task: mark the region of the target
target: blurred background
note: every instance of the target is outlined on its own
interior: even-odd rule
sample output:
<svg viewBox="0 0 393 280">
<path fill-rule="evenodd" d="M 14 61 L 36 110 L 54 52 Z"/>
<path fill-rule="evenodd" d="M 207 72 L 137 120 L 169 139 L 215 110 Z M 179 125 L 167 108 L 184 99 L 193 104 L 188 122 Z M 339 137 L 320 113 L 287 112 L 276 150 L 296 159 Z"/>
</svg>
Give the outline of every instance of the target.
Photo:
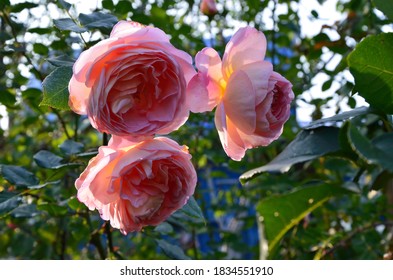
<svg viewBox="0 0 393 280">
<path fill-rule="evenodd" d="M 302 129 L 314 121 L 368 105 L 366 101 L 354 91 L 354 79 L 348 69 L 347 57 L 361 40 L 368 36 L 392 31 L 392 23 L 371 0 L 244 0 L 216 1 L 216 11 L 209 13 L 200 10 L 200 1 L 102 0 L 75 1 L 13 0 L 0 0 L 0 162 L 1 166 L 0 189 L 0 259 L 156 259 L 179 258 L 206 259 L 373 259 L 392 258 L 392 225 L 389 218 L 392 213 L 392 187 L 378 188 L 375 183 L 382 171 L 339 157 L 320 157 L 315 160 L 296 165 L 287 173 L 266 172 L 242 185 L 238 177 L 247 171 L 267 164 L 283 151 Z M 171 43 L 193 56 L 205 46 L 212 46 L 222 55 L 227 42 L 239 27 L 252 26 L 263 32 L 268 40 L 266 59 L 272 62 L 275 70 L 291 81 L 296 98 L 292 104 L 291 116 L 280 138 L 269 146 L 249 150 L 241 163 L 230 160 L 223 151 L 214 124 L 214 113 L 191 114 L 188 123 L 169 136 L 189 148 L 199 179 L 193 201 L 161 225 L 123 236 L 99 218 L 97 211 L 90 211 L 76 199 L 75 180 L 102 143 L 102 136 L 90 126 L 88 119 L 63 108 L 40 106 L 43 96 L 42 82 L 57 67 L 70 67 L 82 51 L 108 36 L 113 25 L 124 18 L 163 29 L 171 38 Z M 303 207 L 299 201 L 284 195 L 317 182 L 340 184 L 353 183 L 357 186 L 354 194 L 324 196 L 313 209 Z M 274 206 L 299 214 L 292 220 L 276 222 L 263 220 L 261 201 L 272 196 L 285 199 L 267 204 L 275 214 Z M 382 131 L 385 124 L 370 114 L 355 119 L 354 125 L 363 126 L 370 139 Z"/>
</svg>

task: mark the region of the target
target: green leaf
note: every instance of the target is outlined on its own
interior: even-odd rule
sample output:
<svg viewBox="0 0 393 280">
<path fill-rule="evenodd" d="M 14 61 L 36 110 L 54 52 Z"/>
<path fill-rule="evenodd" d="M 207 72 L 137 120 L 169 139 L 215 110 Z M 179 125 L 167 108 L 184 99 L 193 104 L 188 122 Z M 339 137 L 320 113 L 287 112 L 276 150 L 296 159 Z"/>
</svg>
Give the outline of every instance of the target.
<svg viewBox="0 0 393 280">
<path fill-rule="evenodd" d="M 70 9 L 72 5 L 69 3 L 63 0 L 58 0 L 58 2 L 64 9 L 68 10 Z"/>
<path fill-rule="evenodd" d="M 79 163 L 63 163 L 63 158 L 56 155 L 46 150 L 42 150 L 38 152 L 33 156 L 33 158 L 38 166 L 45 168 L 52 169 L 59 169 L 63 167 L 69 167 L 78 166 L 82 165 Z"/>
<path fill-rule="evenodd" d="M 6 106 L 7 107 L 11 107 L 11 108 L 15 105 L 16 101 L 16 96 L 7 90 L 0 90 L 0 103 Z"/>
<path fill-rule="evenodd" d="M 33 45 L 33 51 L 38 54 L 45 56 L 47 55 L 49 51 L 48 47 L 41 43 L 36 43 L 34 44 Z"/>
<path fill-rule="evenodd" d="M 37 206 L 38 211 L 39 210 L 48 212 L 49 215 L 54 216 L 64 216 L 68 211 L 67 207 L 58 205 L 54 203 L 47 203 L 45 204 L 41 204 Z"/>
<path fill-rule="evenodd" d="M 348 137 L 352 148 L 363 160 L 369 164 L 377 164 L 390 171 L 393 171 L 393 151 L 392 147 L 393 139 L 393 133 L 384 134 L 378 137 L 371 141 L 361 134 L 357 128 L 353 125 L 351 125 L 348 132 Z"/>
<path fill-rule="evenodd" d="M 44 168 L 55 169 L 62 165 L 63 158 L 56 155 L 46 150 L 41 150 L 34 155 L 33 158 L 37 164 L 39 166 Z"/>
<path fill-rule="evenodd" d="M 173 232 L 174 230 L 172 225 L 166 222 L 164 222 L 155 227 L 154 231 L 158 232 L 162 234 L 169 234 Z"/>
<path fill-rule="evenodd" d="M 31 28 L 27 29 L 27 32 L 34 33 L 36 33 L 40 35 L 43 35 L 52 33 L 53 29 L 51 28 L 43 28 L 38 27 L 34 28 Z"/>
<path fill-rule="evenodd" d="M 287 231 L 302 220 L 304 217 L 331 198 L 339 195 L 352 193 L 346 189 L 336 186 L 324 184 L 326 185 L 323 185 L 308 187 L 290 193 L 277 196 L 273 196 L 265 199 L 259 202 L 256 209 L 263 218 L 265 232 L 269 245 L 269 251 L 272 251 Z"/>
<path fill-rule="evenodd" d="M 266 165 L 246 172 L 240 176 L 240 181 L 243 183 L 264 172 L 285 172 L 289 170 L 291 166 L 297 163 L 313 160 L 314 159 L 332 152 L 339 150 L 339 140 L 338 142 L 339 129 L 335 127 L 327 127 L 324 126 L 313 129 L 301 131 L 291 143 L 274 159 Z"/>
<path fill-rule="evenodd" d="M 93 29 L 98 29 L 106 31 L 110 31 L 113 27 L 118 21 L 117 17 L 116 17 L 112 15 L 99 12 L 95 12 L 91 14 L 85 14 L 81 13 L 79 16 L 79 19 L 82 25 L 83 25 L 90 30 Z"/>
<path fill-rule="evenodd" d="M 10 214 L 16 218 L 28 218 L 33 217 L 39 214 L 39 213 L 35 204 L 24 204 L 19 206 L 10 212 Z"/>
<path fill-rule="evenodd" d="M 314 128 L 328 124 L 333 122 L 337 122 L 341 121 L 355 117 L 368 114 L 373 112 L 375 111 L 371 108 L 363 106 L 352 110 L 335 115 L 331 117 L 317 120 L 310 123 L 306 128 L 307 129 Z"/>
<path fill-rule="evenodd" d="M 127 1 L 119 1 L 116 6 L 114 10 L 116 14 L 122 14 L 124 15 L 131 11 L 132 11 L 132 6 L 131 2 Z"/>
<path fill-rule="evenodd" d="M 59 147 L 62 152 L 67 155 L 72 155 L 77 154 L 82 152 L 84 148 L 84 146 L 82 143 L 76 142 L 72 140 L 65 140 Z"/>
<path fill-rule="evenodd" d="M 348 57 L 348 62 L 350 70 L 355 79 L 355 85 L 360 95 L 372 106 L 389 114 L 393 114 L 393 33 L 386 33 L 367 37 L 357 45 L 355 49 Z"/>
<path fill-rule="evenodd" d="M 350 123 L 348 120 L 347 123 L 346 121 L 342 127 L 341 127 L 339 135 L 339 139 L 341 150 L 342 156 L 351 160 L 355 163 L 358 159 L 358 155 L 354 151 L 352 147 L 349 139 L 349 135 Z"/>
<path fill-rule="evenodd" d="M 391 183 L 393 179 L 393 173 L 388 171 L 389 170 L 385 170 L 378 174 L 378 175 L 373 182 L 371 188 L 374 190 L 378 190 L 383 189 L 389 186 Z"/>
<path fill-rule="evenodd" d="M 102 7 L 105 9 L 111 10 L 111 12 L 114 8 L 114 4 L 112 0 L 103 0 L 102 3 Z"/>
<path fill-rule="evenodd" d="M 39 5 L 34 3 L 28 2 L 22 2 L 24 3 L 13 4 L 11 7 L 11 8 L 10 12 L 14 13 L 18 13 L 25 9 L 30 9 L 34 8 L 38 6 Z"/>
<path fill-rule="evenodd" d="M 72 19 L 68 18 L 64 18 L 62 19 L 57 19 L 53 20 L 55 25 L 59 30 L 66 31 L 72 31 L 78 33 L 82 33 L 87 31 L 87 29 L 83 27 L 78 26 Z"/>
<path fill-rule="evenodd" d="M 381 11 L 392 21 L 393 21 L 393 0 L 374 0 L 375 6 Z"/>
<path fill-rule="evenodd" d="M 71 197 L 67 203 L 69 207 L 73 210 L 77 211 L 81 211 L 86 209 L 85 205 L 80 202 L 79 201 L 77 198 L 73 197 L 72 199 Z"/>
<path fill-rule="evenodd" d="M 48 106 L 59 109 L 64 110 L 69 110 L 68 102 L 69 96 L 68 85 L 70 80 L 72 76 L 72 67 L 67 67 L 63 66 L 65 67 L 60 67 L 56 68 L 53 72 L 48 75 L 43 82 L 44 95 L 43 99 L 40 104 L 40 106 Z"/>
<path fill-rule="evenodd" d="M 161 239 L 157 239 L 156 241 L 159 247 L 161 248 L 165 255 L 167 255 L 169 258 L 179 260 L 190 260 L 190 257 L 187 256 L 179 246 L 175 245 L 172 244 L 165 240 Z"/>
<path fill-rule="evenodd" d="M 1 173 L 4 178 L 5 179 L 12 184 L 16 185 L 17 186 L 26 186 L 37 185 L 39 181 L 35 176 L 34 174 L 28 171 L 24 168 L 19 166 L 7 165 L 1 165 Z"/>
<path fill-rule="evenodd" d="M 191 196 L 188 201 L 187 204 L 182 207 L 179 211 L 192 218 L 197 222 L 205 223 L 204 215 L 203 214 L 201 209 L 193 196 Z"/>
<path fill-rule="evenodd" d="M 75 60 L 65 55 L 62 55 L 60 56 L 48 59 L 48 63 L 49 62 L 53 65 L 57 67 L 67 66 L 68 67 L 73 67 Z"/>
<path fill-rule="evenodd" d="M 19 202 L 17 194 L 13 193 L 5 192 L 0 192 L 0 216 L 1 216 L 9 212 L 19 206 Z"/>
</svg>

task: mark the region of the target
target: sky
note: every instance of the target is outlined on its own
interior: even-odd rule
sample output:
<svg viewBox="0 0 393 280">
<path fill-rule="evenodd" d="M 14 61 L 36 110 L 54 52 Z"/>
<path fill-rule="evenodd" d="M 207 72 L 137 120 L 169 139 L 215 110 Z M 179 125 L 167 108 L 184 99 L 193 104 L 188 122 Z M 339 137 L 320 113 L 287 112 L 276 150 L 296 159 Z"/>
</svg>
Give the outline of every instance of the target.
<svg viewBox="0 0 393 280">
<path fill-rule="evenodd" d="M 303 34 L 308 37 L 312 37 L 320 32 L 322 25 L 326 24 L 330 25 L 339 20 L 341 20 L 344 15 L 336 11 L 337 0 L 333 0 L 325 1 L 322 5 L 316 0 L 300 0 L 298 5 L 299 15 Z M 339 86 L 338 83 L 333 83 L 331 88 L 323 93 L 321 89 L 322 84 L 329 78 L 326 74 L 319 73 L 314 80 L 314 85 L 310 90 L 303 92 L 302 97 L 306 102 L 297 100 L 297 118 L 300 125 L 305 125 L 311 121 L 311 113 L 315 110 L 313 106 L 308 104 L 309 101 L 316 98 L 326 98 L 334 95 Z M 99 5 L 101 1 L 95 0 L 67 0 L 69 3 L 74 4 L 79 13 L 88 13 Z M 0 113 L 3 117 L 0 121 L 0 126 L 4 129 L 8 126 L 8 121 L 4 106 L 0 106 Z M 273 23 L 269 20 L 271 17 L 271 9 L 265 9 L 263 18 L 268 19 L 265 23 L 267 29 L 271 28 Z M 334 69 L 341 59 L 341 55 L 336 55 L 327 66 L 328 69 Z M 276 9 L 276 15 L 285 14 L 287 10 L 286 6 L 279 3 Z M 335 114 L 335 107 L 323 110 L 324 117 L 328 117 Z M 43 17 L 40 25 L 43 26 L 52 24 L 50 18 Z M 357 106 L 362 106 L 367 105 L 363 98 L 356 96 Z M 324 30 L 332 40 L 338 39 L 338 34 Z M 318 11 L 320 20 L 315 20 L 311 15 L 312 10 Z M 54 8 L 51 12 L 51 17 L 56 18 L 62 17 Z M 347 80 L 353 82 L 353 78 L 347 70 L 344 74 Z M 15 4 L 19 2 L 25 2 L 25 0 L 10 0 L 11 4 Z M 344 112 L 350 108 L 343 103 L 341 107 Z M 323 55 L 325 59 L 329 58 L 330 54 L 326 51 Z M 329 103 L 334 104 L 334 99 Z M 28 73 L 27 69 L 24 70 Z M 297 5 L 295 2 L 293 5 Z"/>
</svg>

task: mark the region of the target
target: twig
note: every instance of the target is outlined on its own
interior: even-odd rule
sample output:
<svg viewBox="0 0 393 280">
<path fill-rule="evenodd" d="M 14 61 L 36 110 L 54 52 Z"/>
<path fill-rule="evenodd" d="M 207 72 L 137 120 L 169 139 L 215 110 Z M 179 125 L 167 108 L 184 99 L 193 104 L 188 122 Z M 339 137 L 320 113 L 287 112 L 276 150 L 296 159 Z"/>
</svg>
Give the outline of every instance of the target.
<svg viewBox="0 0 393 280">
<path fill-rule="evenodd" d="M 70 134 L 68 132 L 65 121 L 64 120 L 60 114 L 56 109 L 52 108 L 52 110 L 56 115 L 58 118 L 60 122 L 62 127 L 63 127 L 64 132 L 66 135 L 67 139 L 69 139 L 70 141 L 71 137 Z"/>
<path fill-rule="evenodd" d="M 105 232 L 107 236 L 108 244 L 108 255 L 112 255 L 111 254 L 115 255 L 115 251 L 113 245 L 113 241 L 111 229 L 109 221 L 105 222 Z"/>
<path fill-rule="evenodd" d="M 393 226 L 393 221 L 388 221 L 384 222 L 376 222 L 366 225 L 360 227 L 354 230 L 345 237 L 338 243 L 329 249 L 323 252 L 322 253 L 320 259 L 324 258 L 326 255 L 330 255 L 331 254 L 337 249 L 344 246 L 356 235 L 362 232 L 366 231 L 379 225 L 392 226 Z"/>
</svg>

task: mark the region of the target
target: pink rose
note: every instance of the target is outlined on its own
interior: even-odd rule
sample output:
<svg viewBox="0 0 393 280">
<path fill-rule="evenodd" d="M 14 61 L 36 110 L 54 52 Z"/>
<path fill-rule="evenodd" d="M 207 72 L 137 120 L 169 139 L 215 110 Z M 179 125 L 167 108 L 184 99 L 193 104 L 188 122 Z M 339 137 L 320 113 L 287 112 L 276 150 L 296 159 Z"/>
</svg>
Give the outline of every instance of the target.
<svg viewBox="0 0 393 280">
<path fill-rule="evenodd" d="M 200 11 L 204 14 L 208 16 L 213 16 L 218 13 L 215 0 L 202 0 L 200 6 Z"/>
<path fill-rule="evenodd" d="M 273 71 L 272 63 L 264 61 L 266 49 L 266 40 L 264 34 L 251 27 L 245 27 L 236 32 L 228 43 L 222 61 L 216 51 L 211 48 L 205 48 L 196 55 L 196 65 L 198 72 L 189 83 L 190 93 L 189 104 L 192 112 L 199 112 L 210 111 L 216 107 L 215 116 L 215 123 L 223 147 L 228 156 L 235 160 L 241 160 L 244 156 L 247 149 L 267 145 L 278 138 L 282 132 L 284 123 L 288 120 L 290 113 L 290 104 L 294 97 L 291 83 L 279 74 Z"/>
<path fill-rule="evenodd" d="M 69 84 L 70 99 L 69 104 L 72 110 L 79 114 L 87 114 L 93 127 L 102 132 L 122 136 L 150 136 L 156 134 L 167 134 L 179 128 L 188 118 L 189 110 L 186 106 L 186 92 L 187 84 L 192 77 L 196 73 L 192 65 L 192 58 L 184 52 L 177 49 L 170 43 L 167 35 L 161 30 L 157 28 L 147 27 L 135 22 L 121 21 L 114 26 L 109 38 L 102 41 L 82 53 L 74 65 L 72 78 Z"/>
<path fill-rule="evenodd" d="M 98 155 L 91 160 L 85 170 L 76 181 L 75 185 L 78 191 L 77 198 L 91 210 L 98 209 L 102 219 L 110 221 L 112 227 L 117 228 L 124 234 L 134 231 L 138 231 L 148 225 L 157 225 L 165 220 L 174 212 L 186 204 L 189 197 L 193 195 L 197 179 L 196 172 L 190 160 L 191 156 L 185 146 L 181 147 L 174 141 L 164 137 L 148 138 L 139 143 L 131 142 L 125 138 L 113 136 L 108 145 L 100 147 Z"/>
</svg>

